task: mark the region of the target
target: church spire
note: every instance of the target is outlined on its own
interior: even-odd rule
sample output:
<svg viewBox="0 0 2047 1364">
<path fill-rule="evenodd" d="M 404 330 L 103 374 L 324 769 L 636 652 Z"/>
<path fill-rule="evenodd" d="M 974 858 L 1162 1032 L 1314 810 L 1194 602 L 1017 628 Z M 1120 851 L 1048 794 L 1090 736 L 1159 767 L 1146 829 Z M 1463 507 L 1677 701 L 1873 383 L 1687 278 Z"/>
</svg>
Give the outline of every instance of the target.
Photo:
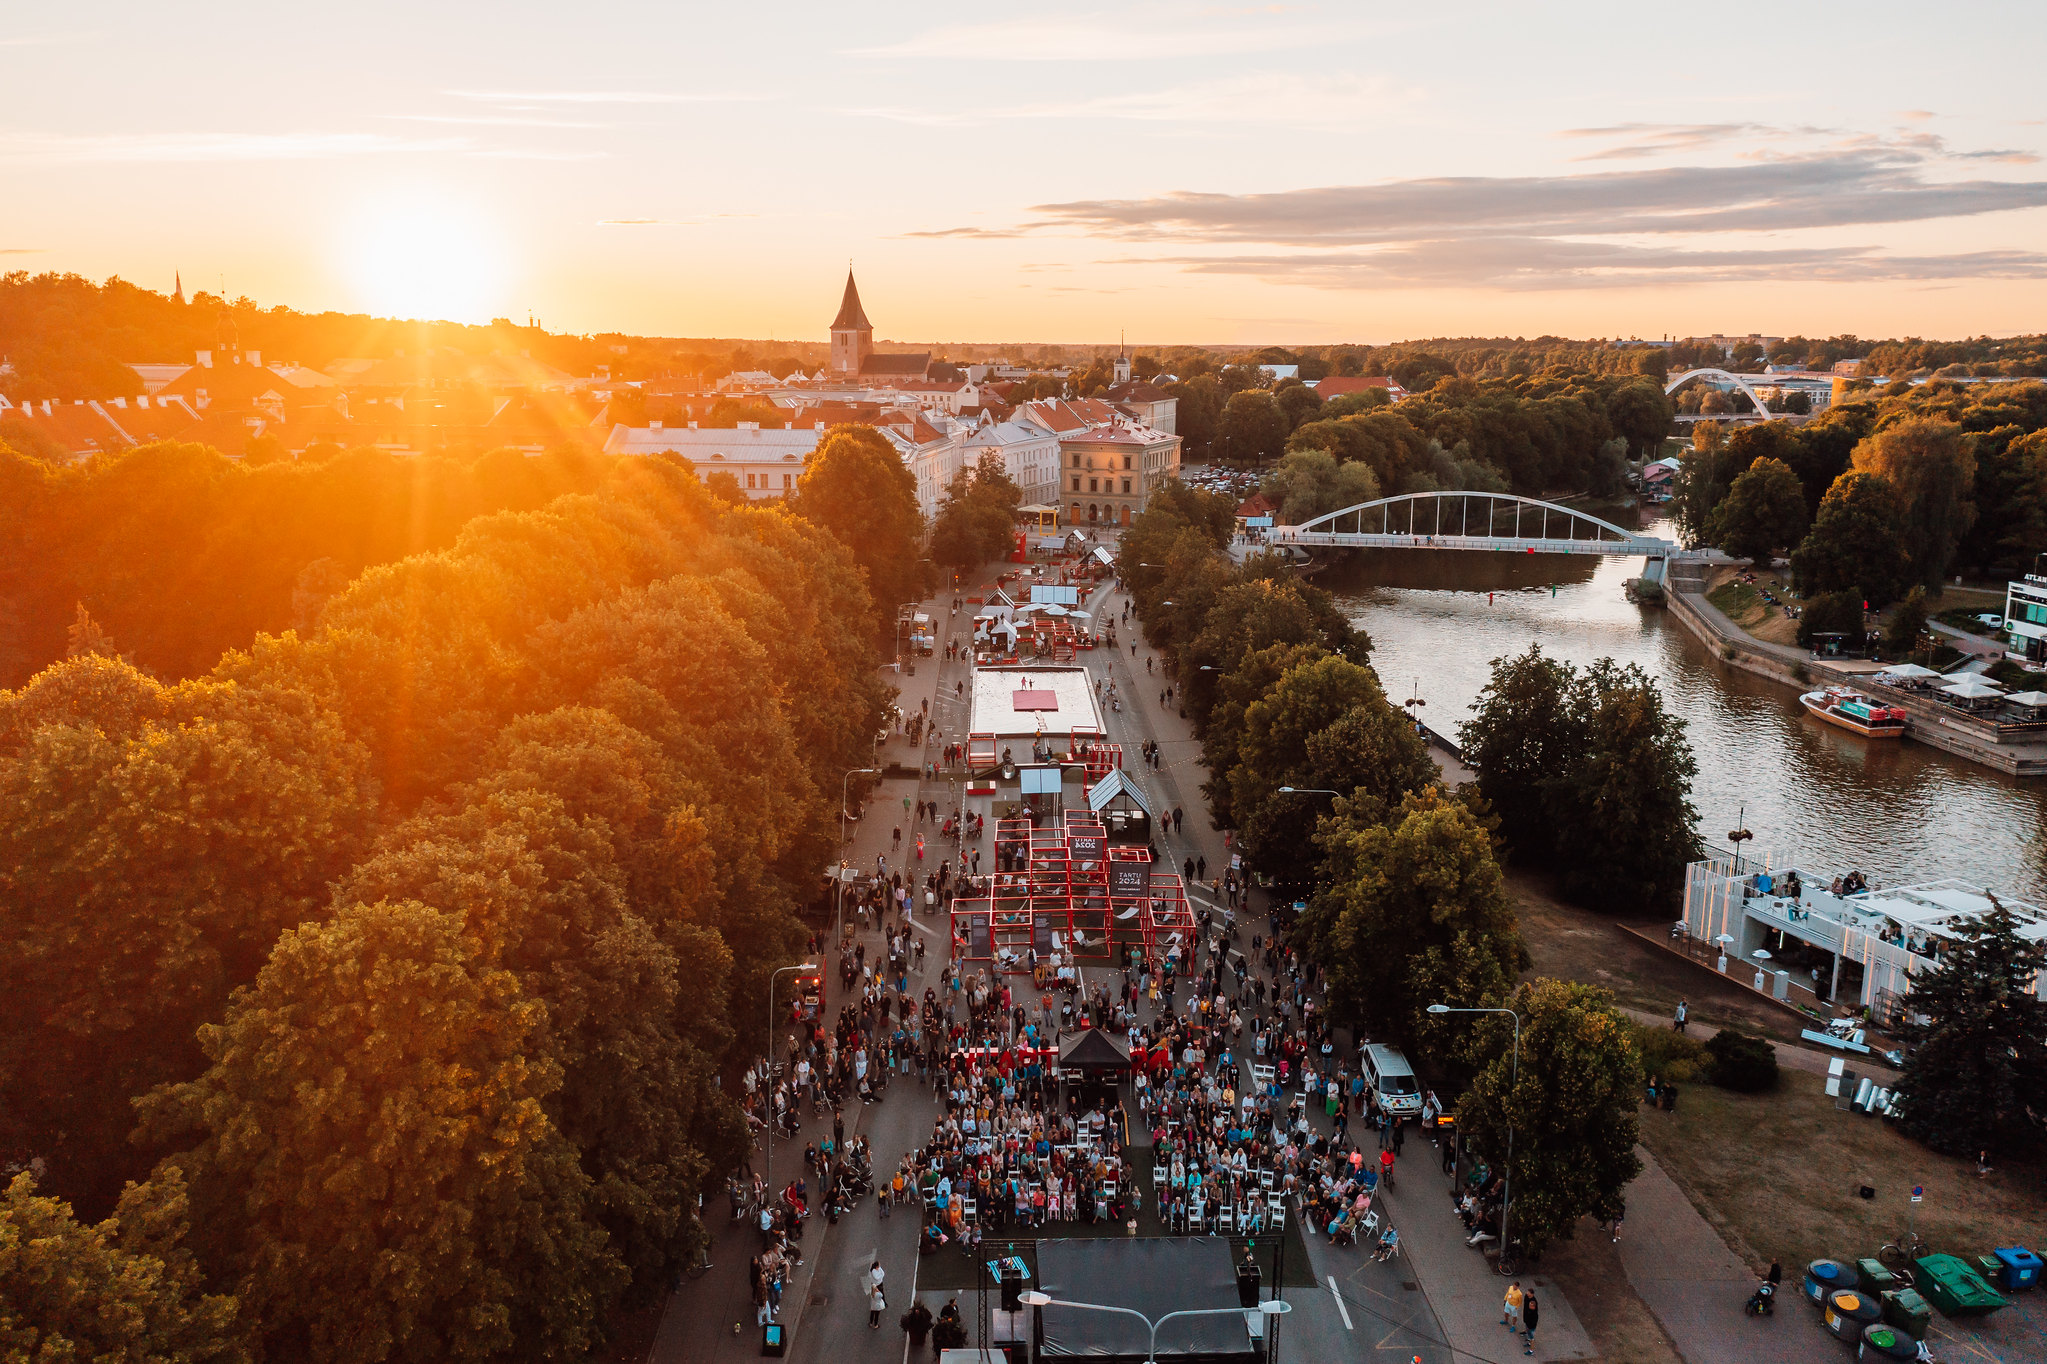
<svg viewBox="0 0 2047 1364">
<path fill-rule="evenodd" d="M 182 288 L 181 272 L 175 272 L 174 276 L 176 281 L 174 293 L 174 302 L 181 304 L 185 303 L 185 298 Z"/>
<path fill-rule="evenodd" d="M 831 330 L 872 330 L 871 324 L 865 316 L 858 293 L 853 273 L 850 266 L 840 309 L 837 316 L 831 325 Z"/>
</svg>

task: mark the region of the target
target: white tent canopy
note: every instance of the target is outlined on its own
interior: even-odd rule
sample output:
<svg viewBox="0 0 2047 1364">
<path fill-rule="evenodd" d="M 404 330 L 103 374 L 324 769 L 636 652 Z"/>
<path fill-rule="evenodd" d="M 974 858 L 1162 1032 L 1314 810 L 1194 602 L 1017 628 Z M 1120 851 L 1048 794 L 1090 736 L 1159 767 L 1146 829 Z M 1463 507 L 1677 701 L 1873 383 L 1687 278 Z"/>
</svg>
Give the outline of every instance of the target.
<svg viewBox="0 0 2047 1364">
<path fill-rule="evenodd" d="M 1942 676 L 1935 670 L 1907 662 L 1888 667 L 1883 670 L 1884 675 L 1893 677 L 1914 678 L 1928 678 Z"/>
<path fill-rule="evenodd" d="M 2032 708 L 2047 707 L 2047 691 L 2032 690 L 2013 694 L 2004 698 L 2011 704 Z"/>
<path fill-rule="evenodd" d="M 1941 694 L 1962 699 L 1982 699 L 2001 695 L 2002 689 L 1995 684 L 1973 678 L 1939 689 Z"/>
</svg>

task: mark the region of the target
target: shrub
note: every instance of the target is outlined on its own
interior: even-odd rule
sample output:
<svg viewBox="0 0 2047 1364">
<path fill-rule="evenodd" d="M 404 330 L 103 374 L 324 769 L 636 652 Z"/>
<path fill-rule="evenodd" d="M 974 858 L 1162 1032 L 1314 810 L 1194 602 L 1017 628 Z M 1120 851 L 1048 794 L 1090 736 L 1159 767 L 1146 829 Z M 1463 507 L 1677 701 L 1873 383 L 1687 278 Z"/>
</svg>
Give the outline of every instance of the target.
<svg viewBox="0 0 2047 1364">
<path fill-rule="evenodd" d="M 1710 1056 L 1705 1045 L 1698 1040 L 1665 1027 L 1636 1024 L 1633 1031 L 1636 1048 L 1641 1058 L 1644 1077 L 1683 1084 L 1699 1079 L 1710 1069 Z"/>
<path fill-rule="evenodd" d="M 1712 1081 L 1718 1086 L 1742 1093 L 1757 1093 L 1775 1089 L 1779 1078 L 1779 1066 L 1773 1047 L 1767 1040 L 1747 1035 L 1731 1029 L 1722 1029 L 1703 1046 L 1711 1059 L 1710 1072 Z"/>
<path fill-rule="evenodd" d="M 1791 673 L 1793 678 L 1802 685 L 1811 682 L 1811 673 L 1809 668 L 1802 662 L 1792 664 Z"/>
</svg>

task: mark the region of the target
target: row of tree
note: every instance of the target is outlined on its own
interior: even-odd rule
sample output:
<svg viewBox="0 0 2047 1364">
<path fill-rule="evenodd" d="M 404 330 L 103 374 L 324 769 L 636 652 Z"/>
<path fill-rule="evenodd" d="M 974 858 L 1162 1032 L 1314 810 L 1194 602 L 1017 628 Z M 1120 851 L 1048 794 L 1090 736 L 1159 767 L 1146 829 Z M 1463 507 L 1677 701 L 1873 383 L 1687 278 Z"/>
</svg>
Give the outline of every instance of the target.
<svg viewBox="0 0 2047 1364">
<path fill-rule="evenodd" d="M 1166 656 L 1202 745 L 1206 795 L 1218 826 L 1233 827 L 1247 863 L 1278 901 L 1306 901 L 1289 940 L 1326 972 L 1334 1016 L 1367 1036 L 1411 1047 L 1457 1104 L 1460 1122 L 1477 1149 L 1500 1161 L 1510 1126 L 1516 1132 L 1516 1225 L 1527 1248 L 1567 1235 L 1581 1215 L 1614 1216 L 1624 1187 L 1640 1169 L 1633 1152 L 1640 1069 L 1628 1028 L 1608 996 L 1587 987 L 1540 980 L 1517 984 L 1528 963 L 1498 858 L 1500 820 L 1480 788 L 1446 793 L 1413 721 L 1389 701 L 1369 663 L 1370 641 L 1347 621 L 1327 593 L 1299 581 L 1282 561 L 1258 556 L 1234 566 L 1220 553 L 1231 525 L 1229 501 L 1172 485 L 1125 532 L 1119 564 L 1149 638 Z M 1430 1003 L 1512 1008 L 1524 1021 L 1518 1067 L 1511 1028 L 1486 1015 L 1428 1013 Z M 1624 708 L 1616 700 L 1595 721 L 1610 752 L 1626 744 L 1609 712 Z M 1629 824 L 1613 840 L 1642 832 Z"/>
<path fill-rule="evenodd" d="M 0 1125 L 0 1154 L 79 1208 L 82 1222 L 21 1178 L 0 1207 L 0 1243 L 15 1245 L 25 1226 L 65 1290 L 4 1326 L 32 1357 L 361 1360 L 580 1357 L 621 1300 L 656 1291 L 704 1242 L 695 1199 L 745 1152 L 731 1081 L 758 1046 L 771 970 L 800 948 L 818 869 L 831 856 L 840 776 L 865 762 L 888 701 L 877 678 L 877 600 L 860 555 L 881 552 L 915 493 L 883 477 L 871 430 L 829 434 L 790 509 L 717 496 L 677 460 L 622 461 L 594 491 L 473 520 L 444 548 L 371 567 L 326 604 L 313 630 L 258 637 L 203 675 L 167 685 L 109 653 L 106 631 L 77 630 L 78 653 L 0 697 Z M 825 507 L 867 537 L 855 547 L 796 512 Z"/>
<path fill-rule="evenodd" d="M 1875 607 L 1894 600 L 1915 583 L 1933 589 L 1957 570 L 1991 578 L 2026 572 L 2047 536 L 2047 384 L 1965 385 L 1938 382 L 1839 405 L 1804 426 L 1771 421 L 1726 432 L 1702 422 L 1677 474 L 1673 506 L 1686 539 L 1760 561 L 1789 550 L 1802 592 L 1858 592 Z"/>
</svg>

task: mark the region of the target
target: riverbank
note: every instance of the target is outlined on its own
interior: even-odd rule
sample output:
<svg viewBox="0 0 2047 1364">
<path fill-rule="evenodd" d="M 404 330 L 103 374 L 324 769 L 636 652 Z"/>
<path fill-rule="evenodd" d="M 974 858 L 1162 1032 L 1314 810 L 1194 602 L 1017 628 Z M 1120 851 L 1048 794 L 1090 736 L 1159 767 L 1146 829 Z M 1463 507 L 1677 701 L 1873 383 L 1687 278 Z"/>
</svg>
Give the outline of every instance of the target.
<svg viewBox="0 0 2047 1364">
<path fill-rule="evenodd" d="M 1863 685 L 1881 666 L 1861 660 L 1822 660 L 1810 658 L 1800 649 L 1754 638 L 1704 596 L 1704 579 L 1683 572 L 1689 565 L 1674 564 L 1665 596 L 1671 618 L 1715 651 L 1724 663 L 1804 692 L 1828 684 Z M 1906 695 L 1886 695 L 1885 700 L 1903 707 L 1910 716 L 1905 736 L 2008 776 L 2026 778 L 2047 776 L 2047 742 L 1998 743 L 1946 714 L 1938 701 Z"/>
</svg>

